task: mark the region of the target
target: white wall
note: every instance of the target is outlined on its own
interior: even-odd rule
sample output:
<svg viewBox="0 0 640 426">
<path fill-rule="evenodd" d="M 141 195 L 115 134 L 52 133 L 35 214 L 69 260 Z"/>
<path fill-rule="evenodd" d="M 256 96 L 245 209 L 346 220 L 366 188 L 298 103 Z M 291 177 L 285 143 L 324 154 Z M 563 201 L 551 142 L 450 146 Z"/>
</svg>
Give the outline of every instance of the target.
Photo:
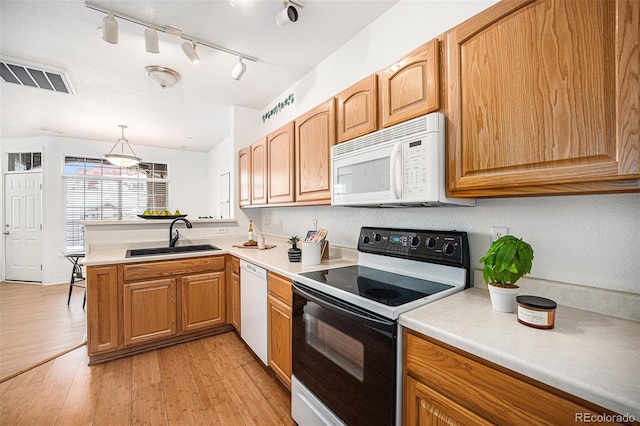
<svg viewBox="0 0 640 426">
<path fill-rule="evenodd" d="M 262 231 L 283 236 L 302 235 L 311 228 L 312 218 L 329 231 L 329 239 L 334 244 L 355 248 L 359 229 L 362 225 L 430 229 L 454 229 L 469 232 L 472 266 L 478 266 L 477 262 L 489 246 L 490 226 L 507 226 L 512 234 L 522 237 L 533 245 L 535 258 L 531 276 L 586 286 L 640 293 L 640 194 L 600 195 L 488 199 L 479 199 L 476 207 L 377 209 L 331 207 L 262 208 Z M 332 55 L 315 69 L 267 105 L 260 116 L 292 92 L 296 102 L 262 125 L 261 121 L 247 122 L 246 126 L 258 128 L 262 136 L 290 121 L 353 83 L 390 64 L 405 54 L 490 5 L 494 1 L 401 1 Z M 270 220 L 270 228 L 264 227 L 266 218 Z"/>
<path fill-rule="evenodd" d="M 101 157 L 112 148 L 113 143 L 57 137 L 38 137 L 34 138 L 7 139 L 2 141 L 3 158 L 9 152 L 43 151 L 43 257 L 43 284 L 68 282 L 70 263 L 62 256 L 63 242 L 63 202 L 62 163 L 65 155 Z M 209 216 L 207 182 L 207 157 L 201 153 L 139 146 L 133 146 L 137 153 L 144 161 L 168 163 L 169 167 L 170 181 L 169 188 L 170 206 L 173 210 L 178 209 L 192 217 Z M 128 238 L 126 234 L 113 238 Z"/>
</svg>

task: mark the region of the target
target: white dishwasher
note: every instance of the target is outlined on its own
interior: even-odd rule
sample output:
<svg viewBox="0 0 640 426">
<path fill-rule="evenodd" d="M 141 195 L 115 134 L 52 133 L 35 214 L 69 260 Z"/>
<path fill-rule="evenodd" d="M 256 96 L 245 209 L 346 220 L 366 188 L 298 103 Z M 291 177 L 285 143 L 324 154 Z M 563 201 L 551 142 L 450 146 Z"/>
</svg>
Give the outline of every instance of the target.
<svg viewBox="0 0 640 426">
<path fill-rule="evenodd" d="M 263 361 L 264 365 L 268 365 L 268 340 L 267 317 L 267 270 L 240 259 L 241 310 L 241 337 L 254 352 Z"/>
</svg>

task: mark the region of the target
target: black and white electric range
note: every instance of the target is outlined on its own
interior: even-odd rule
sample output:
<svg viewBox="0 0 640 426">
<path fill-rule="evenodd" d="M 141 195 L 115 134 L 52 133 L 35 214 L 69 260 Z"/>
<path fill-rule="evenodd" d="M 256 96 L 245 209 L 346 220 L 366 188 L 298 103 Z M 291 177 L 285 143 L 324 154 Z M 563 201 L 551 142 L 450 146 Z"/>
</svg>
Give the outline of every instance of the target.
<svg viewBox="0 0 640 426">
<path fill-rule="evenodd" d="M 362 227 L 358 241 L 359 261 L 357 265 L 297 274 L 293 287 L 294 297 L 292 359 L 292 416 L 299 425 L 400 425 L 401 373 L 401 346 L 397 320 L 400 314 L 470 287 L 469 249 L 466 232 Z"/>
</svg>

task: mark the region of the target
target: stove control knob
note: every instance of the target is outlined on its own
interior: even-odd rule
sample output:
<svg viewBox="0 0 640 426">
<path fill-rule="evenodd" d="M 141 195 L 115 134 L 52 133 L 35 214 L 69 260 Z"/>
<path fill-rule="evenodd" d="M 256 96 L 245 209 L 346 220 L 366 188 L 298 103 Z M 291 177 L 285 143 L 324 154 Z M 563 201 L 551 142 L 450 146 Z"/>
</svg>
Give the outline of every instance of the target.
<svg viewBox="0 0 640 426">
<path fill-rule="evenodd" d="M 416 236 L 413 236 L 411 240 L 411 246 L 413 247 L 417 247 L 420 243 L 420 238 Z"/>
<path fill-rule="evenodd" d="M 381 234 L 377 233 L 374 233 L 374 240 L 377 242 L 381 240 Z"/>
<path fill-rule="evenodd" d="M 455 245 L 451 243 L 445 243 L 443 246 L 442 251 L 444 255 L 449 256 L 453 255 L 455 253 L 456 249 Z"/>
<path fill-rule="evenodd" d="M 363 240 L 362 238 L 363 243 L 368 244 L 370 240 L 368 236 L 363 236 Z"/>
<path fill-rule="evenodd" d="M 435 247 L 437 242 L 435 238 L 431 237 L 427 237 L 425 243 L 426 247 L 431 249 Z"/>
</svg>

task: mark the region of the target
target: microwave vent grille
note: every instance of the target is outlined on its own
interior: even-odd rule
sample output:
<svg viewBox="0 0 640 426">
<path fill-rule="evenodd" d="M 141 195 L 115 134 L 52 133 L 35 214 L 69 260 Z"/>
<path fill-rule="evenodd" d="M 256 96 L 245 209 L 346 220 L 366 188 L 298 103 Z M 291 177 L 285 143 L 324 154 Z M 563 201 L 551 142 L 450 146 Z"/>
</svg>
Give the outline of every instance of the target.
<svg viewBox="0 0 640 426">
<path fill-rule="evenodd" d="M 418 118 L 357 138 L 337 145 L 331 148 L 333 155 L 340 155 L 383 143 L 408 137 L 413 135 L 425 133 L 429 131 L 429 116 L 423 116 Z M 437 126 L 436 129 L 431 129 L 431 131 L 437 130 Z"/>
</svg>

